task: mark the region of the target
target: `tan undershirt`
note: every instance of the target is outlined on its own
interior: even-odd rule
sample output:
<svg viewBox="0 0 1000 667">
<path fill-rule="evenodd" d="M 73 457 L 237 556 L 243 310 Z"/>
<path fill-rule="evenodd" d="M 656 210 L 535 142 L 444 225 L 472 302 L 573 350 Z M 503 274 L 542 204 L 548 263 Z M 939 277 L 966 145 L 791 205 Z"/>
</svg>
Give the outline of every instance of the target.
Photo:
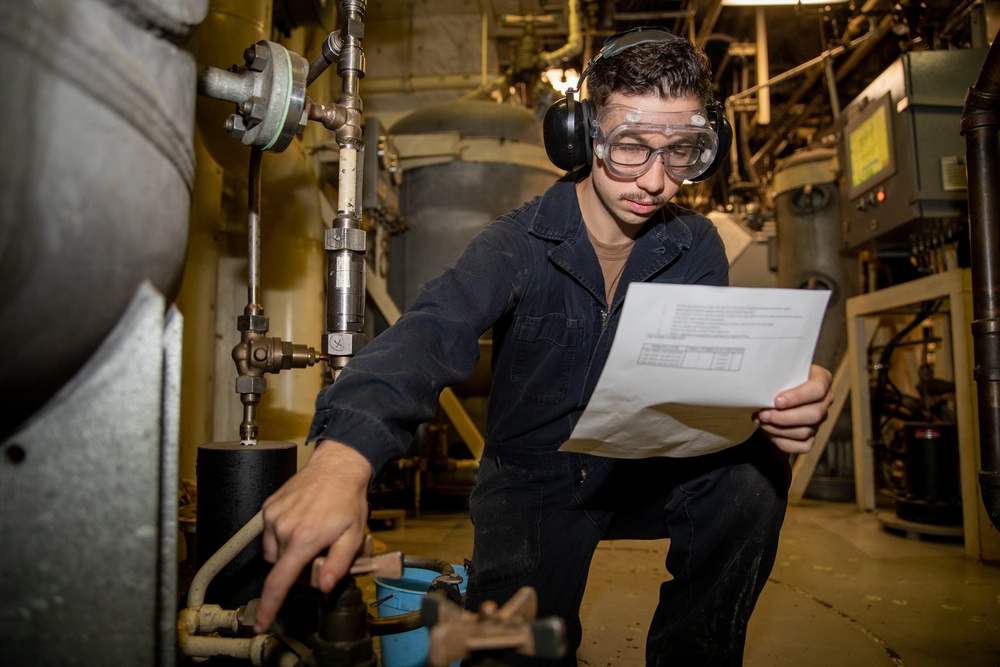
<svg viewBox="0 0 1000 667">
<path fill-rule="evenodd" d="M 626 263 L 628 257 L 634 245 L 634 240 L 629 240 L 622 243 L 614 244 L 603 243 L 595 239 L 588 229 L 588 236 L 594 248 L 602 269 L 605 287 L 607 304 L 611 304 Z"/>
</svg>

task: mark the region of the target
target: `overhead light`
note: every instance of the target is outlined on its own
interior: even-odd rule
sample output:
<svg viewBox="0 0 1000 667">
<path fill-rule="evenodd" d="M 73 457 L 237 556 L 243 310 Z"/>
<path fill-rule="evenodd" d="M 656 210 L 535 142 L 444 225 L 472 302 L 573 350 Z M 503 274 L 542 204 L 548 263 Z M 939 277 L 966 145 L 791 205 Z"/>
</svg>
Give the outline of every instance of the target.
<svg viewBox="0 0 1000 667">
<path fill-rule="evenodd" d="M 566 95 L 567 91 L 571 88 L 575 90 L 578 84 L 580 75 L 576 70 L 572 69 L 565 70 L 557 68 L 551 68 L 543 73 L 542 77 L 548 81 L 551 85 L 563 95 Z"/>
<path fill-rule="evenodd" d="M 841 4 L 849 0 L 723 0 L 722 4 L 726 6 L 785 6 L 808 5 L 822 5 Z"/>
</svg>

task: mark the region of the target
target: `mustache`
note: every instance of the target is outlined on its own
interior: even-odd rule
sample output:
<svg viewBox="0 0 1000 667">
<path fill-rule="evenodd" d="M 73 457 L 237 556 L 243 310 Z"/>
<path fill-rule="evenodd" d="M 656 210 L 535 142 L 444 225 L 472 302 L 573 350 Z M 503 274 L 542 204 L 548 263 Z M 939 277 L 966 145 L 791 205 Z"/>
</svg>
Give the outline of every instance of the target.
<svg viewBox="0 0 1000 667">
<path fill-rule="evenodd" d="M 630 193 L 624 193 L 618 196 L 618 201 L 632 201 L 644 204 L 650 204 L 659 206 L 668 202 L 669 198 L 659 196 L 655 197 L 650 197 L 646 194 L 637 191 Z"/>
</svg>

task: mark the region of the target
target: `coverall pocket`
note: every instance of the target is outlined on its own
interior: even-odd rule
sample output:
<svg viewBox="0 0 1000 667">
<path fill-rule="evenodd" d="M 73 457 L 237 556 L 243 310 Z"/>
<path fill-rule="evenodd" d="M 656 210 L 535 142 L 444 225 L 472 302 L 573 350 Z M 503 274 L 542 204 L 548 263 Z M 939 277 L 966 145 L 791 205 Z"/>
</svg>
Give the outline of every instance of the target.
<svg viewBox="0 0 1000 667">
<path fill-rule="evenodd" d="M 475 487 L 470 498 L 470 515 L 475 528 L 475 539 L 473 556 L 475 587 L 484 590 L 517 583 L 531 573 L 537 565 L 540 557 L 540 518 L 542 499 L 542 486 L 531 478 L 530 471 L 505 464 L 490 473 Z"/>
<path fill-rule="evenodd" d="M 550 406 L 557 403 L 566 397 L 570 384 L 571 377 L 584 336 L 583 320 L 570 318 L 561 313 L 553 313 L 539 317 L 521 316 L 514 324 L 513 333 L 515 344 L 511 373 L 512 381 L 521 387 L 523 398 Z"/>
</svg>

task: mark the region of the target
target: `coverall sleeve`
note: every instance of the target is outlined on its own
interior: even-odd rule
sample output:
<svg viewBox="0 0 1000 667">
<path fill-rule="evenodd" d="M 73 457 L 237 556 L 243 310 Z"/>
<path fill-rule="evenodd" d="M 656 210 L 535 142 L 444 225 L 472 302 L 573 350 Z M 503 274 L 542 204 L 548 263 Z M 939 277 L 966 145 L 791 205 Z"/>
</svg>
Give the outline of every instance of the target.
<svg viewBox="0 0 1000 667">
<path fill-rule="evenodd" d="M 704 224 L 693 228 L 695 237 L 692 247 L 699 247 L 699 261 L 695 264 L 693 273 L 687 281 L 691 284 L 698 284 L 716 286 L 729 286 L 729 264 L 724 243 L 715 225 L 706 219 Z"/>
<path fill-rule="evenodd" d="M 525 234 L 512 222 L 502 218 L 489 225 L 472 240 L 458 260 L 422 287 L 415 301 L 395 324 L 374 338 L 342 371 L 336 381 L 319 393 L 309 440 L 333 439 L 345 443 L 366 457 L 375 471 L 380 471 L 386 463 L 407 453 L 415 428 L 435 415 L 441 390 L 469 378 L 480 358 L 479 337 L 516 302 L 526 258 L 530 252 Z"/>
</svg>

